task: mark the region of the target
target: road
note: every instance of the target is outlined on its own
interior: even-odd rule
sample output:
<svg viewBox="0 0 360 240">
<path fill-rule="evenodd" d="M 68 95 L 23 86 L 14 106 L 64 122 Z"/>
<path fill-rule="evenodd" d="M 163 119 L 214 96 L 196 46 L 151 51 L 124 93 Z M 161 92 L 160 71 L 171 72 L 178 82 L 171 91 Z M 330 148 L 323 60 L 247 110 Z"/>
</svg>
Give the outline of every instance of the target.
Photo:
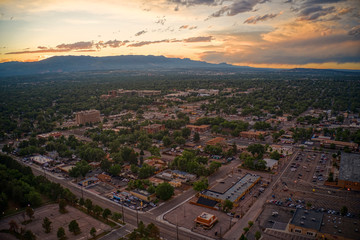
<svg viewBox="0 0 360 240">
<path fill-rule="evenodd" d="M 298 152 L 295 152 L 288 161 L 286 166 L 281 175 L 278 176 L 276 180 L 271 183 L 266 190 L 255 202 L 240 221 L 239 221 L 224 235 L 224 239 L 229 240 L 235 240 L 239 239 L 239 238 L 243 232 L 243 228 L 247 227 L 249 221 L 253 221 L 254 222 L 262 211 L 263 209 L 264 204 L 269 197 L 271 196 L 272 192 L 272 187 L 276 185 L 286 171 L 293 159 L 297 156 Z"/>
</svg>

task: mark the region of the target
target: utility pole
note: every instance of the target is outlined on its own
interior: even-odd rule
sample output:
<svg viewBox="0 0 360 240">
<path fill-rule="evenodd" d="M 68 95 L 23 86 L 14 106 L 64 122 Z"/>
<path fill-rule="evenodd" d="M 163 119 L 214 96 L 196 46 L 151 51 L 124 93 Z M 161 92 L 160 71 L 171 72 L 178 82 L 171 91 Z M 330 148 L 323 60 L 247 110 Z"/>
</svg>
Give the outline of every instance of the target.
<svg viewBox="0 0 360 240">
<path fill-rule="evenodd" d="M 176 214 L 176 228 L 177 240 L 179 240 L 179 236 L 178 227 L 178 219 Z"/>
<path fill-rule="evenodd" d="M 137 219 L 137 227 L 139 224 L 138 213 L 138 209 L 136 207 Z"/>
<path fill-rule="evenodd" d="M 122 200 L 122 217 L 123 223 L 125 223 L 124 218 L 124 205 L 123 207 L 124 202 Z"/>
</svg>

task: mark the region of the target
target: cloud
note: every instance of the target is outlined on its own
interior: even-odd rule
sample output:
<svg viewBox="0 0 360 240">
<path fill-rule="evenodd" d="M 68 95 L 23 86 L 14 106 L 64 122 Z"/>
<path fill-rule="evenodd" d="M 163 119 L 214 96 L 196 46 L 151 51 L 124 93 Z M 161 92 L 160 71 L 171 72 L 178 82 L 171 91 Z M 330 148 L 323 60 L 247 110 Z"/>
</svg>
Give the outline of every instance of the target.
<svg viewBox="0 0 360 240">
<path fill-rule="evenodd" d="M 141 47 L 147 45 L 160 43 L 169 42 L 171 41 L 167 39 L 163 40 L 153 41 L 143 41 L 127 45 L 127 47 Z"/>
<path fill-rule="evenodd" d="M 5 54 L 19 54 L 40 53 L 48 53 L 69 52 L 93 52 L 101 49 L 102 48 L 110 47 L 111 48 L 118 48 L 125 45 L 130 42 L 127 40 L 121 41 L 114 39 L 116 40 L 110 40 L 105 42 L 101 41 L 97 42 L 87 41 L 88 42 L 83 41 L 69 44 L 60 44 L 55 47 L 56 48 L 49 48 L 42 46 L 40 46 L 36 47 L 40 50 L 33 50 L 21 51 L 9 52 Z"/>
<path fill-rule="evenodd" d="M 249 12 L 249 11 L 253 11 L 255 6 L 258 4 L 261 4 L 266 2 L 269 0 L 242 0 L 240 1 L 235 1 L 231 4 L 227 6 L 222 7 L 221 9 L 212 14 L 211 15 L 209 18 L 213 17 L 228 16 L 234 16 L 240 13 Z"/>
<path fill-rule="evenodd" d="M 181 42 L 188 43 L 205 42 L 209 42 L 214 39 L 213 36 L 201 36 L 197 37 L 193 37 L 180 40 L 181 39 L 166 39 L 154 41 L 144 41 L 133 43 L 126 46 L 128 47 L 140 47 L 153 44 L 164 43 L 176 43 Z"/>
<path fill-rule="evenodd" d="M 139 36 L 144 34 L 148 32 L 144 30 L 141 31 L 136 33 L 135 36 Z"/>
<path fill-rule="evenodd" d="M 256 24 L 258 22 L 262 21 L 266 21 L 274 18 L 282 14 L 282 12 L 275 14 L 266 14 L 262 16 L 254 16 L 250 17 L 244 21 L 244 23 L 251 24 Z"/>
<path fill-rule="evenodd" d="M 302 10 L 300 13 L 301 20 L 316 20 L 321 17 L 335 12 L 336 10 L 337 9 L 333 6 L 325 8 L 324 8 L 321 6 L 312 6 L 314 7 L 309 7 Z"/>
<path fill-rule="evenodd" d="M 179 27 L 179 30 L 183 30 L 186 29 L 190 30 L 197 29 L 197 26 L 195 26 L 183 25 Z"/>
<path fill-rule="evenodd" d="M 360 25 L 354 27 L 347 33 L 350 35 L 356 36 L 360 36 Z"/>
<path fill-rule="evenodd" d="M 222 0 L 168 0 L 168 2 L 173 3 L 180 5 L 192 6 L 195 5 L 218 5 L 222 3 Z"/>
<path fill-rule="evenodd" d="M 202 37 L 204 36 L 200 37 L 194 37 L 188 38 L 183 40 L 183 42 L 189 43 L 198 42 L 209 42 L 214 39 L 212 38 L 214 37 L 210 36 Z"/>
<path fill-rule="evenodd" d="M 93 42 L 88 42 L 80 41 L 82 42 L 78 42 L 70 44 L 61 44 L 56 46 L 57 49 L 67 49 L 68 51 L 75 50 L 89 49 L 93 47 Z"/>
<path fill-rule="evenodd" d="M 166 21 L 165 16 L 161 17 L 163 18 L 157 20 L 157 21 L 154 22 L 157 24 L 159 24 L 164 25 Z"/>
</svg>

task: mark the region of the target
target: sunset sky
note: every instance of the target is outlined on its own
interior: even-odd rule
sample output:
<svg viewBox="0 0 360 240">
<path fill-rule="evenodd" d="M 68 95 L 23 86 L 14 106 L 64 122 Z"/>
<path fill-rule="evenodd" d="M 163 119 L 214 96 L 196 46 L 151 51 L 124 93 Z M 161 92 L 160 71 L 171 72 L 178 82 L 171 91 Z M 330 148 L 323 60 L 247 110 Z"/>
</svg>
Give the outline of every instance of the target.
<svg viewBox="0 0 360 240">
<path fill-rule="evenodd" d="M 291 68 L 296 67 L 360 69 L 360 0 L 126 0 L 104 0 L 100 1 L 90 0 L 0 0 L 0 62 L 15 61 L 35 61 L 58 55 L 79 55 L 102 56 L 127 55 L 162 55 L 169 57 L 189 58 L 214 63 L 226 62 L 230 64 L 259 67 Z"/>
</svg>

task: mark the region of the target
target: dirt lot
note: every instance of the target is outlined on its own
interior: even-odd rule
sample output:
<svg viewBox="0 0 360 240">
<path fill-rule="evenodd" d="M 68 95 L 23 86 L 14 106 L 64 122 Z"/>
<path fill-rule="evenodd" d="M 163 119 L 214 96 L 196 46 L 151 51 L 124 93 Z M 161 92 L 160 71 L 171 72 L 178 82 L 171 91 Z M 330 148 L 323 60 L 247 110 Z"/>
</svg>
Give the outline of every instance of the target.
<svg viewBox="0 0 360 240">
<path fill-rule="evenodd" d="M 24 219 L 21 213 L 1 220 L 0 223 L 0 229 L 8 229 L 9 225 L 8 223 L 12 220 L 16 221 L 19 227 L 25 228 L 26 230 L 30 230 L 36 235 L 37 239 L 46 240 L 57 240 L 56 234 L 59 227 L 64 227 L 66 235 L 69 240 L 74 239 L 88 239 L 90 236 L 89 232 L 92 227 L 95 227 L 97 235 L 105 231 L 109 231 L 111 228 L 107 225 L 99 221 L 72 207 L 68 206 L 66 208 L 69 213 L 61 214 L 58 210 L 58 204 L 51 204 L 53 205 L 48 205 L 35 209 L 34 220 L 30 223 L 26 225 L 21 224 L 24 220 Z M 81 233 L 76 236 L 69 232 L 68 225 L 72 220 L 76 220 L 78 222 L 81 232 Z M 46 234 L 42 227 L 43 219 L 46 217 L 48 217 L 52 223 L 51 225 L 52 229 L 50 233 Z"/>
<path fill-rule="evenodd" d="M 164 219 L 175 225 L 177 224 L 182 227 L 193 230 L 195 232 L 214 238 L 216 238 L 215 233 L 216 231 L 219 238 L 221 230 L 223 236 L 229 229 L 231 219 L 232 221 L 236 220 L 231 217 L 220 211 L 210 209 L 194 205 L 188 202 L 178 207 L 164 216 Z M 195 227 L 195 223 L 194 221 L 202 212 L 206 212 L 214 215 L 218 218 L 218 222 L 214 225 L 212 229 L 208 230 L 204 230 L 203 228 L 199 227 Z M 189 200 L 196 202 L 196 198 Z M 231 223 L 234 225 L 234 222 Z"/>
</svg>

